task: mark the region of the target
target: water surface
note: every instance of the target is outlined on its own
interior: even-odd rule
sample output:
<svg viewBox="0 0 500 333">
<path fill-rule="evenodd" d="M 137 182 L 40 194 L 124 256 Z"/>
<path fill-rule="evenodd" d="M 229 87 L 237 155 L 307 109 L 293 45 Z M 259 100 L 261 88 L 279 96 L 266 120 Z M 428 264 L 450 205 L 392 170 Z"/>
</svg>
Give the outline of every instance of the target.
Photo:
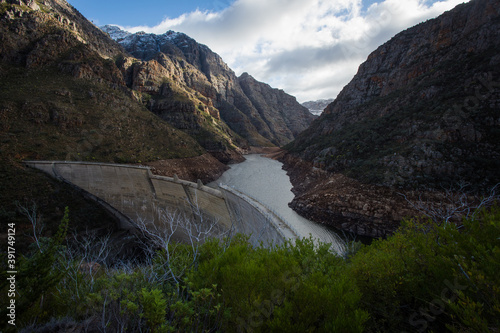
<svg viewBox="0 0 500 333">
<path fill-rule="evenodd" d="M 215 187 L 219 184 L 228 185 L 252 197 L 272 210 L 292 227 L 301 238 L 310 236 L 323 242 L 331 243 L 333 248 L 338 251 L 343 243 L 339 236 L 332 230 L 324 226 L 303 218 L 290 208 L 288 204 L 294 197 L 292 190 L 292 185 L 286 173 L 282 168 L 282 163 L 262 156 L 257 154 L 245 155 L 246 161 L 238 164 L 231 165 L 229 170 L 224 173 L 218 180 L 207 185 Z"/>
</svg>

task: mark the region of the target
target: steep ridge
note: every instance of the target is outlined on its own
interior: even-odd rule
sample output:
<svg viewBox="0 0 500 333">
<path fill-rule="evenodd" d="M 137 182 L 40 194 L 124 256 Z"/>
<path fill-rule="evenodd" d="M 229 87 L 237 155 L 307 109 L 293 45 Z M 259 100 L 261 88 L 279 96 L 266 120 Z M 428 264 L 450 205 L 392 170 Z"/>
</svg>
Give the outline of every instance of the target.
<svg viewBox="0 0 500 333">
<path fill-rule="evenodd" d="M 96 52 L 103 58 L 111 58 L 123 52 L 121 46 L 111 40 L 64 0 L 49 0 L 45 1 L 23 0 L 1 0 L 0 11 L 3 25 L 8 22 L 14 25 L 8 30 L 3 30 L 2 39 L 2 60 L 13 62 L 18 64 L 26 62 L 26 66 L 41 64 L 56 59 L 57 52 L 63 51 L 63 46 L 71 41 L 73 44 L 82 43 L 90 50 Z M 53 43 L 59 40 L 63 45 Z M 38 61 L 32 64 L 34 60 Z M 20 50 L 26 51 L 21 53 Z M 2 29 L 8 28 L 4 26 Z M 36 27 L 41 29 L 33 29 Z M 59 34 L 58 39 L 55 38 Z"/>
<path fill-rule="evenodd" d="M 70 159 L 84 159 L 134 163 L 147 160 L 197 156 L 205 152 L 194 140 L 182 132 L 175 129 L 151 113 L 141 104 L 137 94 L 126 87 L 123 75 L 114 60 L 123 56 L 123 49 L 64 1 L 58 0 L 36 2 L 27 0 L 2 2 L 0 16 L 0 74 L 2 78 L 0 82 L 0 113 L 2 117 L 2 151 L 12 156 L 20 156 L 25 158 Z"/>
<path fill-rule="evenodd" d="M 357 74 L 317 120 L 293 142 L 286 147 L 290 153 L 285 159 L 297 196 L 291 205 L 304 215 L 338 227 L 370 235 L 381 235 L 394 230 L 402 216 L 416 214 L 397 192 L 405 192 L 408 198 L 414 198 L 423 193 L 439 201 L 442 189 L 462 189 L 465 183 L 471 193 L 485 193 L 500 181 L 500 119 L 497 114 L 500 107 L 500 58 L 499 54 L 500 2 L 491 0 L 473 0 L 439 16 L 400 33 L 374 51 L 360 67 Z"/>
<path fill-rule="evenodd" d="M 209 113 L 214 113 L 235 132 L 254 146 L 280 146 L 289 142 L 312 122 L 313 116 L 291 96 L 277 89 L 272 89 L 268 85 L 255 80 L 245 73 L 238 79 L 235 74 L 220 57 L 205 46 L 184 34 L 171 31 L 161 35 L 149 34 L 142 32 L 132 34 L 125 32 L 114 26 L 101 27 L 115 39 L 133 56 L 142 60 L 142 63 L 133 65 L 128 81 L 129 86 L 142 87 L 138 89 L 150 89 L 152 96 L 152 110 L 166 119 L 177 113 L 179 105 L 159 103 L 165 94 L 171 93 L 172 89 L 167 85 L 165 92 L 159 83 L 154 90 L 150 85 L 141 84 L 137 78 L 137 72 L 141 72 L 142 67 L 155 67 L 157 71 L 147 70 L 150 75 L 161 72 L 160 77 L 171 79 L 177 83 L 177 92 L 184 91 L 184 96 L 193 95 L 198 99 L 188 98 L 193 104 L 210 109 Z M 231 140 L 238 140 L 233 134 Z"/>
<path fill-rule="evenodd" d="M 276 139 L 278 144 L 288 143 L 309 126 L 313 119 L 312 114 L 304 107 L 299 104 L 294 97 L 287 94 L 282 90 L 272 88 L 267 84 L 257 81 L 247 73 L 244 73 L 237 79 L 243 91 L 258 111 L 260 116 L 267 125 L 272 134 Z"/>
</svg>

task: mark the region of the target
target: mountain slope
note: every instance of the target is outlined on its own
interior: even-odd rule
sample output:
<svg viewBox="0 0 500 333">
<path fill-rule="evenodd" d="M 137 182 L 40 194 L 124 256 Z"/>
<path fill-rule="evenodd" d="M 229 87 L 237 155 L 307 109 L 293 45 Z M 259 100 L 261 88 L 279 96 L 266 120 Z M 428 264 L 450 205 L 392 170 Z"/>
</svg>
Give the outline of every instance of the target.
<svg viewBox="0 0 500 333">
<path fill-rule="evenodd" d="M 121 44 L 130 54 L 148 64 L 152 62 L 160 64 L 164 73 L 160 76 L 170 78 L 179 83 L 179 88 L 197 96 L 199 100 L 194 100 L 194 104 L 201 104 L 219 114 L 221 119 L 235 132 L 248 141 L 250 145 L 263 146 L 282 145 L 291 141 L 299 132 L 310 124 L 314 117 L 305 108 L 301 107 L 295 98 L 256 80 L 248 81 L 248 75 L 237 78 L 235 74 L 219 56 L 210 50 L 207 46 L 200 44 L 184 34 L 170 31 L 161 35 L 143 33 L 129 34 L 113 26 L 101 27 Z M 176 107 L 169 105 L 157 106 L 154 112 L 161 114 L 166 117 L 170 114 L 176 112 Z M 161 87 L 157 87 L 156 91 L 152 91 L 153 103 L 162 98 Z M 137 85 L 137 81 L 133 75 L 128 81 L 129 85 Z M 254 98 L 262 91 L 266 91 L 266 97 L 261 96 Z M 244 82 L 252 82 L 248 84 L 243 88 Z"/>
<path fill-rule="evenodd" d="M 203 153 L 203 149 L 187 135 L 174 129 L 144 108 L 138 100 L 136 95 L 126 87 L 124 77 L 113 59 L 121 56 L 124 52 L 122 48 L 84 18 L 65 1 L 55 0 L 41 2 L 25 1 L 21 5 L 2 3 L 0 43 L 1 105 L 4 146 L 2 151 L 10 153 L 16 152 L 26 158 L 69 159 L 94 159 L 106 161 L 136 162 L 140 160 L 179 157 L 191 157 Z M 179 141 L 185 142 L 184 148 L 180 148 Z"/>
<path fill-rule="evenodd" d="M 334 174 L 346 176 L 358 182 L 381 188 L 403 190 L 433 190 L 445 188 L 459 188 L 465 183 L 470 184 L 468 189 L 477 193 L 486 192 L 500 181 L 500 121 L 497 114 L 500 107 L 500 61 L 499 50 L 500 6 L 498 1 L 474 0 L 469 3 L 461 5 L 435 19 L 427 21 L 400 33 L 372 53 L 353 79 L 327 108 L 321 117 L 287 147 L 292 154 L 313 166 Z M 397 214 L 372 197 L 352 206 L 352 221 L 394 221 Z M 310 192 L 306 197 L 296 199 L 293 205 L 304 206 L 311 205 L 313 193 L 331 194 L 320 180 L 315 184 L 317 191 L 302 186 L 300 193 Z M 338 214 L 341 204 L 329 204 L 326 200 L 315 209 Z M 357 209 L 366 204 L 374 209 Z"/>
<path fill-rule="evenodd" d="M 194 167 L 190 174 L 205 181 L 212 180 L 227 167 L 208 154 L 192 137 L 170 125 L 144 107 L 141 94 L 128 88 L 123 74 L 116 61 L 125 57 L 123 48 L 62 0 L 20 1 L 0 2 L 0 193 L 0 220 L 4 223 L 15 223 L 20 236 L 16 244 L 21 252 L 29 242 L 30 237 L 25 237 L 31 227 L 26 225 L 28 219 L 20 213 L 18 206 L 31 207 L 36 204 L 38 216 L 42 217 L 48 235 L 56 231 L 66 205 L 70 208 L 72 228 L 96 230 L 104 233 L 117 231 L 113 227 L 116 221 L 95 203 L 85 199 L 79 192 L 39 172 L 25 168 L 21 162 L 26 159 L 71 160 L 128 163 L 140 163 L 188 157 L 190 165 L 194 165 L 192 159 L 202 160 L 204 164 L 199 172 Z M 212 174 L 207 177 L 205 168 L 211 168 Z M 2 236 L 0 242 L 7 239 Z"/>
<path fill-rule="evenodd" d="M 272 88 L 267 84 L 259 82 L 247 73 L 243 73 L 238 79 L 238 82 L 245 94 L 259 113 L 260 117 L 266 123 L 274 137 L 276 137 L 278 143 L 283 143 L 291 141 L 300 133 L 308 127 L 312 121 L 313 117 L 311 113 L 304 107 L 299 104 L 294 97 L 287 94 L 282 90 Z"/>
</svg>

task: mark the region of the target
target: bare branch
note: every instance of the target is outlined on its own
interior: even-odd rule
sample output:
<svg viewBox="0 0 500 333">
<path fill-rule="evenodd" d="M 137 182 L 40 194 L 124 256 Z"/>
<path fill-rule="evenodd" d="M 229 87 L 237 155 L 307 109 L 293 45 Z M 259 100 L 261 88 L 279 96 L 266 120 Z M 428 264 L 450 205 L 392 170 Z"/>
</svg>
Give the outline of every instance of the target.
<svg viewBox="0 0 500 333">
<path fill-rule="evenodd" d="M 491 206 L 494 202 L 499 200 L 500 196 L 496 192 L 500 183 L 494 186 L 487 195 L 483 196 L 473 195 L 467 192 L 468 183 L 458 183 L 458 190 L 446 189 L 443 188 L 442 194 L 438 200 L 434 199 L 430 199 L 424 200 L 421 193 L 418 200 L 411 200 L 403 193 L 399 193 L 412 207 L 431 219 L 435 224 L 440 225 L 443 223 L 447 224 L 453 221 L 460 221 L 461 218 L 473 218 L 478 211 L 482 208 Z"/>
<path fill-rule="evenodd" d="M 169 279 L 173 280 L 176 285 L 179 285 L 180 280 L 187 270 L 191 268 L 198 260 L 200 245 L 212 237 L 223 238 L 229 231 L 222 229 L 218 220 L 210 219 L 203 212 L 198 203 L 198 199 L 195 194 L 195 198 L 186 206 L 190 207 L 190 215 L 178 210 L 171 211 L 166 209 L 156 208 L 158 218 L 157 222 L 149 221 L 139 216 L 136 218 L 136 225 L 142 236 L 140 240 L 144 249 L 150 260 L 158 250 L 162 250 L 165 260 L 163 266 L 166 275 L 162 276 L 155 274 L 149 278 L 161 280 Z M 173 255 L 179 242 L 190 245 L 192 259 L 191 262 L 180 270 L 175 272 L 172 265 Z"/>
<path fill-rule="evenodd" d="M 22 205 L 18 202 L 16 202 L 16 206 L 20 212 L 28 218 L 32 225 L 32 229 L 33 235 L 32 237 L 40 252 L 43 252 L 40 242 L 40 238 L 42 234 L 44 228 L 44 224 L 42 220 L 42 216 L 38 214 L 38 209 L 37 205 L 35 201 L 31 201 L 31 204 Z"/>
</svg>

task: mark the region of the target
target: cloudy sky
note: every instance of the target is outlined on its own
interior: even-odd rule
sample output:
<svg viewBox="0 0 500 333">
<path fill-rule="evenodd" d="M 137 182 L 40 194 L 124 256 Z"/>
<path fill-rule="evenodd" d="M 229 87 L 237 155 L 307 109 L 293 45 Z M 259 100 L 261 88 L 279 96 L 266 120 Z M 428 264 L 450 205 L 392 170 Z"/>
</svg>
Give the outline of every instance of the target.
<svg viewBox="0 0 500 333">
<path fill-rule="evenodd" d="M 155 0 L 132 1 L 117 0 L 67 0 L 97 25 L 115 24 L 131 32 L 143 31 L 160 34 L 170 30 L 184 32 L 199 42 L 205 44 L 221 56 L 238 75 L 246 71 L 257 79 L 297 97 L 299 102 L 327 98 L 334 98 L 352 78 L 358 67 L 370 53 L 397 33 L 420 22 L 433 18 L 465 1 L 463 0 L 232 0 L 183 1 Z"/>
</svg>

